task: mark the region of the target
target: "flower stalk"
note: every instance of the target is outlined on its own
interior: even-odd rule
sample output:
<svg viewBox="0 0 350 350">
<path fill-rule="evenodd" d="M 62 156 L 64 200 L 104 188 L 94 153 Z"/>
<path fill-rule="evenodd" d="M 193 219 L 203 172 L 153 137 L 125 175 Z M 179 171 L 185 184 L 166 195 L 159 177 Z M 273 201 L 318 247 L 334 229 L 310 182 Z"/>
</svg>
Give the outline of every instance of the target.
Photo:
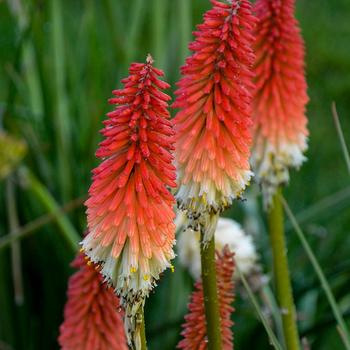
<svg viewBox="0 0 350 350">
<path fill-rule="evenodd" d="M 254 38 L 253 31 L 256 22 L 250 2 L 246 0 L 225 2 L 211 0 L 212 8 L 204 14 L 203 21 L 194 33 L 195 39 L 188 47 L 192 53 L 181 70 L 182 77 L 178 83 L 178 90 L 174 93 L 177 97 L 173 107 L 179 109 L 174 119 L 176 142 L 177 181 L 179 188 L 176 194 L 178 208 L 184 212 L 188 219 L 188 228 L 201 233 L 201 250 L 202 278 L 206 320 L 208 348 L 211 350 L 222 349 L 223 345 L 220 332 L 220 318 L 215 266 L 215 244 L 214 235 L 220 213 L 230 206 L 235 199 L 241 198 L 243 192 L 249 184 L 251 175 L 249 160 L 252 139 L 251 130 L 252 123 L 251 114 L 251 107 L 254 91 L 252 68 L 255 60 L 253 49 Z"/>
<path fill-rule="evenodd" d="M 145 325 L 144 308 L 141 308 L 140 311 L 140 322 L 141 320 L 140 326 L 140 330 L 141 346 L 141 350 L 147 350 L 147 343 L 146 338 Z"/>
<path fill-rule="evenodd" d="M 295 231 L 298 236 L 305 251 L 320 281 L 322 287 L 326 295 L 333 312 L 333 314 L 338 323 L 337 327 L 346 349 L 350 350 L 350 335 L 346 323 L 344 319 L 341 311 L 336 301 L 335 297 L 329 284 L 320 265 L 305 236 L 299 225 L 288 204 L 284 198 L 280 197 L 283 206 L 286 213 L 290 220 Z"/>
<path fill-rule="evenodd" d="M 215 250 L 215 266 L 216 280 L 203 278 L 196 281 L 195 285 L 195 289 L 192 294 L 187 313 L 181 334 L 183 338 L 176 347 L 179 349 L 185 350 L 202 349 L 211 349 L 233 350 L 233 337 L 231 316 L 234 311 L 232 304 L 235 299 L 233 277 L 235 270 L 234 254 L 227 245 L 220 250 Z M 219 314 L 218 323 L 212 323 L 214 313 L 211 308 L 211 317 L 204 317 L 207 310 L 207 301 L 213 302 L 215 298 L 215 304 L 219 309 Z M 209 249 L 210 257 L 207 261 L 211 269 L 213 260 L 211 255 L 214 250 L 213 242 L 209 247 L 205 244 L 204 248 Z M 216 286 L 218 287 L 212 289 L 214 297 L 208 296 L 208 286 Z M 211 274 L 207 274 L 207 276 L 212 276 L 214 270 L 210 270 Z M 202 256 L 208 256 L 207 249 Z M 205 262 L 203 265 L 208 266 Z"/>
<path fill-rule="evenodd" d="M 283 329 L 285 343 L 288 350 L 300 350 L 300 345 L 296 321 L 296 313 L 293 298 L 287 256 L 287 252 L 283 222 L 283 207 L 280 199 L 281 189 L 278 189 L 272 200 L 272 205 L 268 212 L 268 221 L 273 260 L 273 266 L 277 299 L 282 317 Z"/>
<path fill-rule="evenodd" d="M 201 246 L 200 250 L 201 256 L 202 278 L 205 311 L 207 327 L 208 349 L 213 350 L 218 350 L 222 349 L 222 341 L 220 325 L 220 316 L 217 286 L 216 272 L 215 253 L 215 238 L 214 234 L 208 243 L 204 244 L 204 234 L 201 232 Z"/>
</svg>

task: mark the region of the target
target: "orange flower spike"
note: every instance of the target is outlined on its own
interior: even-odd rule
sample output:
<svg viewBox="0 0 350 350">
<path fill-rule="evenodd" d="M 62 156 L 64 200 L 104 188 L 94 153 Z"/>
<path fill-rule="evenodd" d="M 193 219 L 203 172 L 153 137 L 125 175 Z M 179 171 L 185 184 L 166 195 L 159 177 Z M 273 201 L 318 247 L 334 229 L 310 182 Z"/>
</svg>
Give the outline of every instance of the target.
<svg viewBox="0 0 350 350">
<path fill-rule="evenodd" d="M 186 211 L 190 219 L 207 228 L 205 240 L 209 240 L 214 232 L 218 213 L 231 204 L 233 199 L 239 198 L 252 177 L 249 164 L 251 140 L 251 105 L 254 86 L 252 82 L 253 74 L 251 70 L 255 57 L 253 53 L 253 30 L 256 20 L 252 13 L 251 4 L 246 0 L 234 0 L 227 3 L 211 0 L 213 8 L 205 13 L 203 22 L 194 33 L 196 39 L 188 46 L 193 52 L 181 70 L 183 76 L 178 84 L 179 88 L 176 92 L 177 97 L 173 106 L 180 109 L 174 120 L 177 137 L 176 149 L 179 189 L 176 197 L 180 208 Z"/>
<path fill-rule="evenodd" d="M 294 16 L 294 0 L 257 0 L 255 7 L 256 13 L 259 20 L 256 30 L 257 41 L 256 46 L 257 57 L 255 67 L 257 88 L 254 103 L 254 145 L 252 155 L 252 165 L 258 180 L 262 185 L 264 194 L 265 205 L 269 206 L 272 197 L 278 186 L 289 181 L 289 168 L 294 167 L 298 168 L 305 159 L 303 153 L 307 148 L 307 119 L 305 115 L 306 105 L 308 101 L 307 86 L 305 78 L 304 45 L 298 23 Z"/>
<path fill-rule="evenodd" d="M 231 329 L 233 323 L 231 320 L 231 315 L 234 309 L 231 305 L 234 300 L 234 295 L 233 291 L 234 287 L 233 280 L 233 274 L 235 265 L 233 255 L 226 245 L 221 253 L 217 253 L 216 267 L 217 273 L 218 295 L 221 320 L 221 331 L 224 350 L 233 350 L 233 335 Z M 184 338 L 179 343 L 177 348 L 187 350 L 202 350 L 207 349 L 207 342 L 205 312 L 203 292 L 203 287 L 201 281 L 198 281 L 195 286 L 195 290 L 191 297 L 191 301 L 189 305 L 189 312 L 185 317 L 182 334 Z"/>
<path fill-rule="evenodd" d="M 113 91 L 114 97 L 108 101 L 116 106 L 115 110 L 107 114 L 109 119 L 104 122 L 105 128 L 101 131 L 105 138 L 100 144 L 96 154 L 103 161 L 93 172 L 93 181 L 89 191 L 89 199 L 86 201 L 89 233 L 82 242 L 83 249 L 92 261 L 101 264 L 101 272 L 115 288 L 124 305 L 133 303 L 144 299 L 152 288 L 162 271 L 171 266 L 170 261 L 174 257 L 173 246 L 175 239 L 175 226 L 173 222 L 175 216 L 173 209 L 174 199 L 167 187 L 175 187 L 176 176 L 172 153 L 175 139 L 169 114 L 167 110 L 169 97 L 159 90 L 170 86 L 158 78 L 164 73 L 153 67 L 153 60 L 149 55 L 145 64 L 137 63 L 131 64 L 128 78 L 121 80 L 125 88 Z"/>
<path fill-rule="evenodd" d="M 60 335 L 58 340 L 62 350 L 127 350 L 126 340 L 122 318 L 122 314 L 118 311 L 119 305 L 119 301 L 113 290 L 104 283 L 102 275 L 98 272 L 93 264 L 87 264 L 83 254 L 79 254 L 72 263 L 72 266 L 79 269 L 69 280 L 67 293 L 68 297 L 64 312 L 64 321 L 60 327 Z"/>
</svg>

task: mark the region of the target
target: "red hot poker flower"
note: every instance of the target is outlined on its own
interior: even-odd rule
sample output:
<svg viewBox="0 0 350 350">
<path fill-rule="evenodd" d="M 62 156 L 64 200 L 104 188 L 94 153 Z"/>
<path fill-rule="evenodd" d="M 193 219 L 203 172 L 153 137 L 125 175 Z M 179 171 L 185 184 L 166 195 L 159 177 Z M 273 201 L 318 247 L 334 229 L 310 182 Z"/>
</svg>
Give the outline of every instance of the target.
<svg viewBox="0 0 350 350">
<path fill-rule="evenodd" d="M 304 46 L 299 27 L 294 15 L 294 0 L 257 0 L 256 5 L 256 12 L 259 20 L 256 30 L 257 39 L 256 48 L 257 59 L 255 67 L 257 88 L 254 103 L 254 117 L 255 137 L 252 158 L 252 164 L 258 180 L 262 183 L 266 205 L 270 204 L 272 196 L 279 185 L 288 182 L 289 176 L 288 167 L 299 167 L 305 159 L 303 153 L 307 147 L 307 138 L 308 132 L 306 127 L 307 121 L 305 114 L 305 107 L 308 100 L 304 69 Z"/>
<path fill-rule="evenodd" d="M 119 305 L 119 301 L 113 290 L 103 283 L 102 275 L 97 271 L 93 265 L 87 265 L 83 254 L 79 254 L 73 262 L 72 266 L 79 269 L 69 280 L 68 289 L 68 300 L 65 307 L 64 314 L 64 321 L 60 327 L 60 335 L 58 340 L 62 350 L 127 350 L 126 339 L 124 332 L 122 316 L 118 311 Z"/>
<path fill-rule="evenodd" d="M 173 158 L 171 152 L 174 148 L 174 133 L 167 108 L 167 101 L 171 98 L 159 90 L 170 86 L 158 78 L 164 73 L 152 66 L 153 60 L 149 55 L 145 64 L 132 63 L 129 70 L 130 76 L 122 81 L 124 85 L 123 89 L 113 91 L 114 97 L 109 102 L 117 105 L 114 111 L 107 114 L 109 119 L 104 122 L 105 128 L 101 131 L 105 138 L 101 143 L 96 155 L 104 161 L 93 172 L 93 182 L 89 190 L 90 198 L 86 201 L 89 232 L 82 244 L 86 254 L 92 261 L 102 265 L 101 272 L 111 283 L 122 298 L 122 303 L 131 305 L 147 296 L 162 271 L 171 266 L 170 261 L 174 256 L 173 248 L 175 227 L 173 220 L 175 215 L 173 209 L 174 199 L 167 188 L 176 186 L 175 168 L 172 164 Z"/>
<path fill-rule="evenodd" d="M 200 213 L 208 213 L 204 220 L 231 204 L 233 199 L 240 197 L 251 177 L 249 162 L 251 139 L 251 106 L 253 89 L 251 69 L 255 58 L 252 48 L 254 39 L 253 32 L 255 21 L 249 0 L 234 0 L 227 3 L 211 0 L 213 8 L 205 13 L 203 22 L 194 33 L 196 39 L 189 46 L 193 53 L 181 70 L 183 77 L 178 83 L 177 98 L 173 106 L 180 109 L 174 120 L 175 129 L 177 134 L 176 155 L 178 166 L 179 190 L 176 197 L 180 208 L 187 211 L 188 216 L 196 220 Z M 215 223 L 205 222 L 205 226 L 210 227 L 204 240 L 210 239 L 215 229 Z"/>
<path fill-rule="evenodd" d="M 233 337 L 231 329 L 233 323 L 231 320 L 231 315 L 234 309 L 231 305 L 234 300 L 234 295 L 233 291 L 234 287 L 233 280 L 233 274 L 235 265 L 233 255 L 226 245 L 221 253 L 217 253 L 216 267 L 217 275 L 218 295 L 221 320 L 221 330 L 224 350 L 233 350 Z M 196 290 L 193 292 L 189 306 L 189 312 L 185 317 L 182 334 L 184 338 L 179 343 L 177 348 L 187 350 L 203 350 L 207 349 L 207 341 L 205 311 L 202 282 L 198 281 L 195 286 Z"/>
</svg>

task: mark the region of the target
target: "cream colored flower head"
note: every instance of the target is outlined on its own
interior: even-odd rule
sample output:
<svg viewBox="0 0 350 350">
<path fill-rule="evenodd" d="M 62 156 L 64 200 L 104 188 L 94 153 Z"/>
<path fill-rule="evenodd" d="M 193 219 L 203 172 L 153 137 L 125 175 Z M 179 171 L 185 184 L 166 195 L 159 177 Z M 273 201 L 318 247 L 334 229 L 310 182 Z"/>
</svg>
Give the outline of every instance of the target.
<svg viewBox="0 0 350 350">
<path fill-rule="evenodd" d="M 231 219 L 225 218 L 219 218 L 217 228 L 215 234 L 215 239 L 216 249 L 221 251 L 225 245 L 228 245 L 230 250 L 235 253 L 235 260 L 238 267 L 241 272 L 246 275 L 253 271 L 256 266 L 258 258 L 252 237 L 245 233 L 240 224 Z M 184 266 L 188 268 L 190 273 L 194 279 L 198 279 L 201 273 L 200 252 L 200 234 L 189 228 L 181 232 L 178 237 L 178 254 L 180 263 Z M 178 228 L 186 226 L 185 220 L 177 219 Z"/>
</svg>

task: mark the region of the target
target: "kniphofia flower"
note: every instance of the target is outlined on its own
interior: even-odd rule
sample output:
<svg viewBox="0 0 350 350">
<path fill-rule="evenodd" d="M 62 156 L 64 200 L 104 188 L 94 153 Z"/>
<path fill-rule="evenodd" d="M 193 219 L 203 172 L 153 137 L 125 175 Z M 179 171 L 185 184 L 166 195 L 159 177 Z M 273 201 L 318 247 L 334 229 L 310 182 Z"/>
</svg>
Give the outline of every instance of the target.
<svg viewBox="0 0 350 350">
<path fill-rule="evenodd" d="M 250 3 L 246 0 L 235 0 L 225 3 L 215 0 L 211 0 L 213 8 L 204 14 L 204 23 L 198 26 L 194 34 L 197 39 L 188 46 L 193 52 L 181 70 L 183 76 L 178 84 L 179 88 L 176 92 L 177 98 L 173 106 L 180 109 L 174 120 L 177 137 L 176 158 L 178 165 L 179 190 L 176 197 L 180 208 L 186 211 L 188 216 L 193 219 L 196 225 L 200 224 L 206 227 L 206 240 L 210 239 L 215 230 L 218 213 L 231 204 L 233 199 L 240 197 L 251 178 L 249 160 L 251 141 L 251 107 L 253 88 L 251 69 L 255 58 L 253 52 L 253 29 L 255 22 Z"/>
<path fill-rule="evenodd" d="M 264 194 L 265 204 L 269 205 L 277 187 L 289 181 L 289 168 L 294 167 L 298 168 L 305 159 L 302 153 L 306 150 L 308 132 L 306 127 L 307 121 L 305 114 L 305 107 L 308 101 L 307 88 L 304 71 L 304 46 L 298 23 L 294 16 L 294 0 L 257 0 L 256 7 L 256 13 L 259 21 L 256 30 L 257 41 L 256 46 L 256 53 L 257 57 L 255 66 L 257 87 L 254 102 L 254 146 L 252 154 L 252 165 L 258 180 L 262 185 Z"/>
<path fill-rule="evenodd" d="M 153 67 L 153 60 L 149 55 L 145 64 L 137 63 L 131 64 L 128 78 L 121 80 L 125 88 L 113 91 L 114 97 L 108 101 L 116 106 L 115 110 L 107 114 L 109 118 L 104 122 L 105 128 L 101 131 L 105 138 L 100 144 L 96 154 L 103 161 L 93 172 L 93 181 L 89 191 L 90 198 L 86 201 L 89 233 L 82 242 L 83 248 L 88 257 L 94 262 L 101 265 L 101 272 L 115 288 L 123 303 L 131 306 L 131 312 L 135 313 L 137 303 L 143 301 L 164 269 L 171 266 L 170 261 L 174 256 L 172 248 L 175 240 L 175 231 L 173 206 L 174 199 L 167 187 L 175 187 L 175 168 L 172 164 L 173 157 L 171 152 L 174 148 L 174 133 L 167 109 L 169 96 L 160 91 L 170 86 L 158 78 L 164 73 Z"/>
<path fill-rule="evenodd" d="M 60 335 L 58 340 L 62 350 L 127 350 L 126 340 L 123 325 L 122 314 L 118 311 L 119 305 L 119 301 L 113 290 L 104 283 L 102 276 L 91 262 L 87 264 L 83 254 L 79 254 L 72 263 L 72 266 L 80 270 L 70 277 L 68 285 L 68 299 L 64 311 L 64 321 L 60 327 Z"/>
<path fill-rule="evenodd" d="M 225 246 L 221 253 L 217 252 L 216 265 L 218 296 L 221 320 L 221 331 L 224 350 L 233 350 L 233 336 L 231 328 L 233 324 L 231 320 L 231 315 L 234 310 L 232 303 L 234 300 L 234 287 L 232 278 L 234 271 L 234 254 Z M 197 281 L 195 285 L 195 290 L 191 297 L 191 301 L 188 307 L 190 312 L 185 316 L 185 322 L 183 326 L 182 336 L 185 337 L 179 343 L 177 347 L 186 350 L 202 350 L 207 349 L 207 335 L 203 291 L 203 287 L 201 281 Z"/>
</svg>

